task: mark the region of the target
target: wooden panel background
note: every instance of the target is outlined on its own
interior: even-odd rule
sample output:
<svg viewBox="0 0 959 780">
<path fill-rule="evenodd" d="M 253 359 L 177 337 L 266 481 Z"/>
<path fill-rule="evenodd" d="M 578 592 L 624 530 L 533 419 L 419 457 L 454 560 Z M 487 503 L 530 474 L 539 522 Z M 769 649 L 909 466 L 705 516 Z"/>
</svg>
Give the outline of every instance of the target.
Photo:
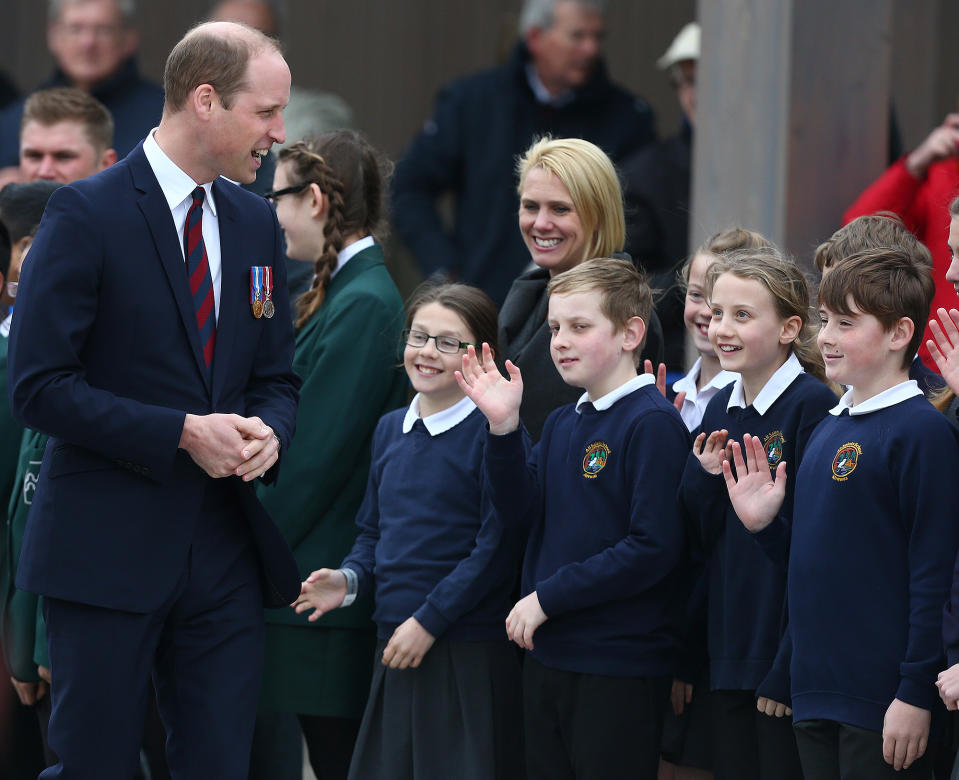
<svg viewBox="0 0 959 780">
<path fill-rule="evenodd" d="M 325 0 L 289 0 L 286 5 L 287 25 L 282 32 L 295 83 L 336 92 L 352 104 L 358 126 L 391 155 L 399 155 L 430 112 L 437 89 L 449 79 L 503 61 L 515 38 L 519 0 L 399 0 L 351 0 L 342 3 Z M 607 60 L 615 79 L 651 102 L 658 113 L 661 132 L 672 133 L 679 123 L 678 107 L 665 77 L 654 65 L 680 27 L 695 14 L 695 0 L 612 0 L 608 15 Z M 45 43 L 46 2 L 39 0 L 0 0 L 5 25 L 0 26 L 0 65 L 26 90 L 44 79 L 52 64 Z M 168 49 L 196 19 L 196 0 L 139 0 L 138 12 L 141 34 L 140 64 L 144 73 L 159 81 Z"/>
</svg>

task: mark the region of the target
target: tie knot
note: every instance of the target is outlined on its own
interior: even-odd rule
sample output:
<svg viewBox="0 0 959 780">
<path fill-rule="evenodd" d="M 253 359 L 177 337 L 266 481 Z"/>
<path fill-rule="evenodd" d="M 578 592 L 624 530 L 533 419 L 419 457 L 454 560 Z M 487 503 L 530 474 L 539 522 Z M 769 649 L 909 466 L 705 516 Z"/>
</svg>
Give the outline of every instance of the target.
<svg viewBox="0 0 959 780">
<path fill-rule="evenodd" d="M 193 200 L 195 204 L 202 204 L 205 196 L 205 191 L 203 187 L 196 187 L 192 193 Z"/>
</svg>

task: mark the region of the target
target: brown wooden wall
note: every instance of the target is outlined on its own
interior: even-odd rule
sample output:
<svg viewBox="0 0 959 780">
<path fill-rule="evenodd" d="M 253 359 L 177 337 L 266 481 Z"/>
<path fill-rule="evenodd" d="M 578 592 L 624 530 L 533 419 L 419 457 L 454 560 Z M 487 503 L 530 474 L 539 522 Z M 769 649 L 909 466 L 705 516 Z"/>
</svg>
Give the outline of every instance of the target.
<svg viewBox="0 0 959 780">
<path fill-rule="evenodd" d="M 501 61 L 514 41 L 519 0 L 345 0 L 288 0 L 284 39 L 295 83 L 340 93 L 353 107 L 358 126 L 391 155 L 399 155 L 429 114 L 438 87 L 449 79 Z M 613 77 L 651 102 L 659 115 L 661 132 L 672 133 L 679 122 L 678 108 L 665 78 L 654 65 L 680 27 L 695 16 L 695 0 L 614 0 L 610 3 L 607 57 Z M 0 65 L 26 90 L 44 79 L 52 64 L 45 45 L 46 0 L 0 0 L 4 23 L 0 28 Z M 159 82 L 166 52 L 197 19 L 195 9 L 204 4 L 188 0 L 139 0 L 138 11 L 141 33 L 141 70 Z"/>
</svg>

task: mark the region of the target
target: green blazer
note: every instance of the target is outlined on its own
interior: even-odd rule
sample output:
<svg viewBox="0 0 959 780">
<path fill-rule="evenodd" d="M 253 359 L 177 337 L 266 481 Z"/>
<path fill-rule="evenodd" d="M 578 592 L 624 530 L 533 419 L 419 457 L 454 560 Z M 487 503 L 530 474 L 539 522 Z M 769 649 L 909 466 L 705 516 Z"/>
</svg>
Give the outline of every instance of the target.
<svg viewBox="0 0 959 780">
<path fill-rule="evenodd" d="M 321 567 L 337 568 L 351 549 L 358 532 L 354 519 L 364 495 L 370 464 L 372 436 L 380 416 L 404 404 L 409 383 L 400 365 L 399 343 L 404 323 L 403 301 L 386 268 L 380 246 L 370 247 L 353 256 L 333 278 L 323 304 L 297 335 L 293 367 L 303 380 L 294 435 L 274 486 L 258 485 L 256 493 L 289 542 L 303 577 Z M 287 625 L 370 629 L 371 603 L 341 610 L 334 610 L 313 624 L 290 609 L 268 610 L 267 622 Z"/>
</svg>

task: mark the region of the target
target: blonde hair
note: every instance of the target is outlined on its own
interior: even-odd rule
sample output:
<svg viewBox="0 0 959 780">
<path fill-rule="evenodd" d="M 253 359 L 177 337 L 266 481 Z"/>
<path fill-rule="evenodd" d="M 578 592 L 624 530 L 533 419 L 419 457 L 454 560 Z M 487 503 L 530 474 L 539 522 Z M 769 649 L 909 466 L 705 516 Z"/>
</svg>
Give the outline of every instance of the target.
<svg viewBox="0 0 959 780">
<path fill-rule="evenodd" d="M 385 209 L 384 198 L 385 182 L 389 175 L 389 167 L 383 156 L 358 133 L 351 130 L 340 130 L 292 144 L 279 152 L 278 164 L 290 164 L 291 184 L 316 183 L 329 200 L 329 211 L 324 227 L 324 244 L 315 262 L 315 274 L 311 288 L 296 301 L 296 328 L 302 328 L 322 304 L 345 239 L 352 234 L 377 235 L 382 223 Z M 306 192 L 293 197 L 305 197 Z"/>
<path fill-rule="evenodd" d="M 711 297 L 715 282 L 721 275 L 729 273 L 742 279 L 757 281 L 768 290 L 773 300 L 777 315 L 783 320 L 797 316 L 801 322 L 800 331 L 790 347 L 806 371 L 827 384 L 823 360 L 816 341 L 818 330 L 812 323 L 810 311 L 810 299 L 807 281 L 799 267 L 792 259 L 785 256 L 774 246 L 768 245 L 759 248 L 735 251 L 721 257 L 708 268 L 705 279 L 705 292 L 707 299 Z"/>
<path fill-rule="evenodd" d="M 538 168 L 557 177 L 567 189 L 588 239 L 583 258 L 606 256 L 622 250 L 625 239 L 625 221 L 621 186 L 614 165 L 606 154 L 597 146 L 580 138 L 564 138 L 556 139 L 546 136 L 534 142 L 517 162 L 518 192 L 521 196 L 526 178 L 531 170 Z"/>
</svg>

